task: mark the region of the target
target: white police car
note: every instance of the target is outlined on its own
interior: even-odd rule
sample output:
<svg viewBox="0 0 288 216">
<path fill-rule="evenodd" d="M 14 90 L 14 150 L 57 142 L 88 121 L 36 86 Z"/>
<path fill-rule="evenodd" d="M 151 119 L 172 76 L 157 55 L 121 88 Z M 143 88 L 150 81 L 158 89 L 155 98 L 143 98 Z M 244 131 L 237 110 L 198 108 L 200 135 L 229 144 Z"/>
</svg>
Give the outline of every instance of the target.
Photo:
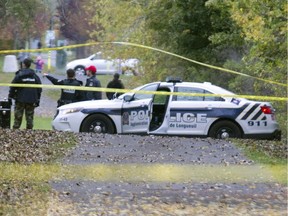
<svg viewBox="0 0 288 216">
<path fill-rule="evenodd" d="M 186 136 L 207 136 L 222 139 L 230 137 L 243 138 L 280 139 L 281 132 L 275 119 L 274 110 L 269 102 L 263 102 L 253 101 L 242 98 L 236 98 L 233 93 L 210 83 L 204 83 L 182 82 L 179 80 L 172 80 L 165 82 L 156 82 L 147 84 L 134 89 L 135 91 L 123 94 L 113 100 L 105 100 L 87 101 L 69 104 L 59 107 L 57 116 L 53 119 L 53 127 L 55 130 L 79 132 L 111 133 L 128 134 L 181 135 Z M 154 91 L 148 94 L 147 91 Z M 160 94 L 155 94 L 156 90 Z"/>
</svg>

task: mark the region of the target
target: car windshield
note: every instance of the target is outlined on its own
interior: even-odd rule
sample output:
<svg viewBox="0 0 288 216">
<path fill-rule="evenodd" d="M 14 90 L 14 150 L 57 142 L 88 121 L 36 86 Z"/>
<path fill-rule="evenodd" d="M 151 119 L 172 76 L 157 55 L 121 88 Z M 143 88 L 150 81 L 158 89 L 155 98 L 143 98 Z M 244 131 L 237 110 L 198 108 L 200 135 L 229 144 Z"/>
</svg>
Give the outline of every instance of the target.
<svg viewBox="0 0 288 216">
<path fill-rule="evenodd" d="M 94 54 L 88 57 L 90 60 L 98 59 L 96 55 Z"/>
<path fill-rule="evenodd" d="M 133 91 L 138 91 L 142 90 L 145 91 L 149 91 L 149 89 L 150 91 L 149 86 L 153 85 L 157 85 L 160 83 L 158 82 L 159 83 L 154 82 L 156 83 L 151 83 L 140 86 L 133 89 Z M 120 99 L 124 99 L 122 98 L 126 95 L 132 95 L 136 93 L 134 92 L 128 92 L 124 94 L 123 94 L 118 97 Z M 150 89 L 152 90 L 156 90 L 157 89 Z"/>
</svg>

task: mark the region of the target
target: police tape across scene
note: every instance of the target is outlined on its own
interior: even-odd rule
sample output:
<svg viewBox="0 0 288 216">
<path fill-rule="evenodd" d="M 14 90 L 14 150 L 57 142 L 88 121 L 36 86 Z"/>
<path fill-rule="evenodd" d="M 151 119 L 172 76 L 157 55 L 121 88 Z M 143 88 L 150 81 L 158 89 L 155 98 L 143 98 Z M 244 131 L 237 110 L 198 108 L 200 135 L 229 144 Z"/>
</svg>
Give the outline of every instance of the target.
<svg viewBox="0 0 288 216">
<path fill-rule="evenodd" d="M 0 83 L 0 86 L 26 87 L 35 88 L 39 88 L 60 89 L 64 89 L 83 90 L 109 92 L 114 92 L 116 91 L 120 93 L 125 93 L 129 92 L 134 93 L 148 94 L 163 95 L 170 95 L 191 96 L 212 96 L 240 98 L 253 99 L 261 100 L 261 101 L 265 100 L 276 101 L 288 101 L 288 97 L 283 97 L 252 95 L 232 95 L 214 94 L 192 93 L 174 92 L 148 91 L 129 89 L 122 89 L 93 87 L 95 88 L 80 86 L 61 86 L 53 85 L 25 84 L 16 84 Z"/>
<path fill-rule="evenodd" d="M 228 69 L 215 66 L 204 63 L 190 59 L 180 55 L 174 54 L 174 53 L 144 45 L 134 43 L 124 42 L 91 42 L 93 43 L 80 44 L 65 46 L 51 48 L 35 49 L 28 49 L 24 51 L 29 52 L 33 52 L 46 51 L 50 52 L 54 50 L 58 50 L 76 48 L 86 46 L 92 46 L 102 44 L 115 44 L 131 46 L 147 49 L 159 52 L 173 56 L 202 66 L 229 73 L 239 75 L 256 79 L 265 82 L 278 85 L 287 87 L 288 85 L 287 84 L 261 78 L 253 76 L 239 72 Z M 23 50 L 2 50 L 1 52 L 0 50 L 0 54 L 4 54 L 13 53 L 23 52 Z"/>
</svg>

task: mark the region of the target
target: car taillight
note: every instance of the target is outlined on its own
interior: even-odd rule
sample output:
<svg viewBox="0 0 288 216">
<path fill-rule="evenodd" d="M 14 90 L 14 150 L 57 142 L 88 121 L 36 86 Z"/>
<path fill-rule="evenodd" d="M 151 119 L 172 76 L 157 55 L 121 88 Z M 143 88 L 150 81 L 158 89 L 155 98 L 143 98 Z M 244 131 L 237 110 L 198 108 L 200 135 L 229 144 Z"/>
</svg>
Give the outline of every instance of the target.
<svg viewBox="0 0 288 216">
<path fill-rule="evenodd" d="M 261 109 L 264 114 L 273 114 L 274 113 L 272 108 L 268 106 L 264 105 L 265 106 L 261 106 Z"/>
</svg>

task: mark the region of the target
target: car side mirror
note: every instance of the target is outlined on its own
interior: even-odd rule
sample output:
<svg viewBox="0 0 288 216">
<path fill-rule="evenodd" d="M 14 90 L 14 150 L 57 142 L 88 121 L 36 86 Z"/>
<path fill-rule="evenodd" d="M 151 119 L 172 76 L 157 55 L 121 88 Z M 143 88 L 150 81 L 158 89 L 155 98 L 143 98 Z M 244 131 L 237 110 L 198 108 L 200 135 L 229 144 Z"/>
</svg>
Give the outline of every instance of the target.
<svg viewBox="0 0 288 216">
<path fill-rule="evenodd" d="M 129 95 L 125 95 L 123 99 L 124 99 L 125 102 L 130 102 L 133 98 L 133 96 Z"/>
<path fill-rule="evenodd" d="M 112 99 L 114 99 L 118 97 L 118 93 L 116 91 L 113 95 Z"/>
</svg>

